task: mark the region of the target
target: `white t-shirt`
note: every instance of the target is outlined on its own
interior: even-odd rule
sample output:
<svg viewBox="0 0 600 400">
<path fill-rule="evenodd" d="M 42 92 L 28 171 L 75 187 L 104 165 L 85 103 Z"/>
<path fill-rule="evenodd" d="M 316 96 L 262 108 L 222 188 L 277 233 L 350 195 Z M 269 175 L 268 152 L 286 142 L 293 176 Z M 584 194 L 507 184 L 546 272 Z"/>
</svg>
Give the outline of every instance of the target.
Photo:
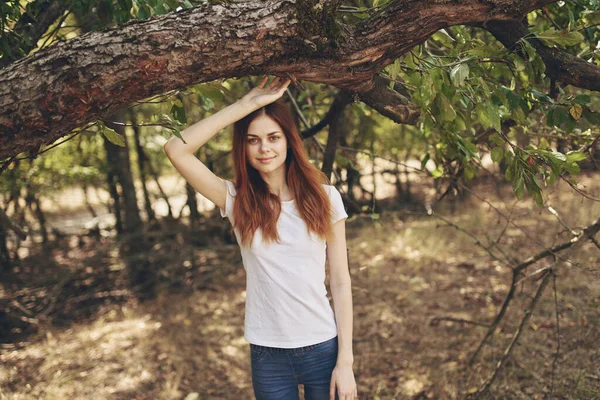
<svg viewBox="0 0 600 400">
<path fill-rule="evenodd" d="M 334 313 L 327 297 L 325 281 L 326 242 L 312 232 L 308 234 L 305 223 L 299 214 L 294 200 L 281 202 L 282 208 L 278 223 L 280 242 L 262 243 L 261 228 L 256 230 L 251 246 L 240 246 L 244 269 L 246 270 L 246 294 L 244 339 L 250 343 L 269 347 L 290 348 L 302 347 L 322 342 L 334 338 L 337 334 L 337 327 Z M 348 217 L 339 192 L 334 186 L 323 184 L 332 204 L 332 223 Z M 236 191 L 233 182 L 224 179 L 228 189 L 225 210 L 220 207 L 221 217 L 228 217 L 233 225 L 233 207 Z M 237 227 L 234 231 L 238 244 L 242 241 Z"/>
</svg>

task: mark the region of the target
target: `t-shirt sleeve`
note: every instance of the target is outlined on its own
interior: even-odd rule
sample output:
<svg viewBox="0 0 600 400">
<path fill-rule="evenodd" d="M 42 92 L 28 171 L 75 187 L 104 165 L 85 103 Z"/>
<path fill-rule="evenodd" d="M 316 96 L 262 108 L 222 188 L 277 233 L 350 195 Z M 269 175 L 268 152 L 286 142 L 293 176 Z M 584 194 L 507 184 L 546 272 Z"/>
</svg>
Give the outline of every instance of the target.
<svg viewBox="0 0 600 400">
<path fill-rule="evenodd" d="M 234 185 L 231 181 L 221 179 L 226 183 L 227 187 L 225 209 L 219 207 L 220 213 L 222 218 L 228 217 L 232 221 L 234 199 L 236 194 L 236 190 Z"/>
<path fill-rule="evenodd" d="M 341 195 L 335 186 L 331 185 L 330 188 L 330 198 L 332 206 L 332 218 L 331 223 L 333 224 L 344 218 L 348 218 L 348 215 L 345 210 Z"/>
</svg>

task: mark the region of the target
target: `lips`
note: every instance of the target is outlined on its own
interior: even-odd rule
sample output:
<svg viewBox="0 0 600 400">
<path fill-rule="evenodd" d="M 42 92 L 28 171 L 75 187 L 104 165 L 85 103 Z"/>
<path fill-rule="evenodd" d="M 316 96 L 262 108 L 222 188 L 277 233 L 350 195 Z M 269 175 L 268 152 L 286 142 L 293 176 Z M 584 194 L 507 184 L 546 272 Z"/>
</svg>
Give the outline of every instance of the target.
<svg viewBox="0 0 600 400">
<path fill-rule="evenodd" d="M 273 157 L 265 158 L 261 158 L 257 159 L 264 162 L 267 161 L 268 161 L 276 157 L 274 155 Z"/>
</svg>

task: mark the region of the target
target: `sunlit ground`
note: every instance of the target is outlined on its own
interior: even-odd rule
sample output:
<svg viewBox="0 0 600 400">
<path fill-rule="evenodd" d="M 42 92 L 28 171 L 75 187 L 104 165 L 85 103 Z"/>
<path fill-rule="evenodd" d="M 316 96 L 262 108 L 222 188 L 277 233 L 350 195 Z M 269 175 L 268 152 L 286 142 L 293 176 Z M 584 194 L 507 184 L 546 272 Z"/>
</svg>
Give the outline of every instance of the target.
<svg viewBox="0 0 600 400">
<path fill-rule="evenodd" d="M 366 217 L 347 221 L 349 257 L 353 288 L 354 314 L 354 370 L 361 399 L 453 399 L 480 385 L 487 378 L 509 342 L 539 282 L 529 278 L 517 292 L 506 319 L 494 337 L 493 346 L 485 347 L 474 368 L 464 373 L 460 370 L 486 332 L 484 327 L 454 322 L 430 323 L 431 318 L 444 316 L 489 323 L 498 311 L 511 281 L 508 267 L 492 258 L 468 236 L 433 217 L 409 215 L 402 212 L 387 212 L 375 224 Z M 219 270 L 206 289 L 162 294 L 158 299 L 140 304 L 133 301 L 105 306 L 90 322 L 81 321 L 66 328 L 53 327 L 21 348 L 3 347 L 0 359 L 0 399 L 252 399 L 248 343 L 243 338 L 245 276 L 234 244 L 218 249 L 192 249 L 172 253 L 171 263 L 182 263 L 192 254 Z M 597 344 L 600 337 L 600 250 L 589 242 L 569 257 L 580 266 L 559 265 L 557 282 L 561 345 L 555 373 L 554 392 L 558 398 L 593 399 L 600 397 L 600 351 Z M 556 321 L 552 287 L 550 283 L 511 358 L 491 389 L 495 399 L 542 399 L 549 389 L 552 364 L 556 348 Z M 489 199 L 525 231 L 509 226 L 499 242 L 507 253 L 522 260 L 549 245 L 561 243 L 570 238 L 563 225 L 549 211 L 532 206 L 529 199 L 516 203 L 509 187 L 505 189 L 506 206 L 486 187 L 476 191 Z M 484 240 L 497 237 L 506 223 L 486 204 L 474 198 L 459 208 L 454 216 L 445 208 L 436 211 Z M 600 216 L 600 203 L 573 195 L 565 183 L 547 189 L 548 198 L 566 226 L 578 229 Z M 600 198 L 600 192 L 592 177 L 586 179 L 588 192 Z M 548 259 L 528 269 L 529 273 L 550 264 Z"/>
</svg>

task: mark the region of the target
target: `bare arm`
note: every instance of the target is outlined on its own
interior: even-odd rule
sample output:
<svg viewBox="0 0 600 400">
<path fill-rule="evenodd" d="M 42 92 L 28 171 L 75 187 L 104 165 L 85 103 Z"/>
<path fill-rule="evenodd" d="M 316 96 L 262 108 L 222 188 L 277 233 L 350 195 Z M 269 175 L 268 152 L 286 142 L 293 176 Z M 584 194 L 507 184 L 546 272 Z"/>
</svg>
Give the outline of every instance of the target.
<svg viewBox="0 0 600 400">
<path fill-rule="evenodd" d="M 241 119 L 256 109 L 247 99 L 243 98 L 214 114 L 190 126 L 182 131 L 181 135 L 187 144 L 177 137 L 170 138 L 164 146 L 164 151 L 175 168 L 193 188 L 220 208 L 225 208 L 226 190 L 226 184 L 197 158 L 194 153 L 221 130 Z"/>
<path fill-rule="evenodd" d="M 331 234 L 327 237 L 327 244 L 326 251 L 329 264 L 330 274 L 330 287 L 333 300 L 336 319 L 338 327 L 338 339 L 339 349 L 337 364 L 353 365 L 353 360 L 352 340 L 353 332 L 353 313 L 351 285 L 351 280 L 349 272 L 347 252 L 345 232 L 345 219 L 342 219 L 333 225 Z"/>
<path fill-rule="evenodd" d="M 264 87 L 269 77 L 264 77 L 260 84 L 239 100 L 214 114 L 184 129 L 181 134 L 186 143 L 177 137 L 170 138 L 164 146 L 164 151 L 171 162 L 177 170 L 192 187 L 202 195 L 211 201 L 218 207 L 225 209 L 225 202 L 227 190 L 225 182 L 206 167 L 194 154 L 203 145 L 221 130 L 241 119 L 256 110 L 280 98 L 290 82 L 289 79 L 278 83 L 279 78 L 275 78 L 268 86 Z"/>
</svg>

